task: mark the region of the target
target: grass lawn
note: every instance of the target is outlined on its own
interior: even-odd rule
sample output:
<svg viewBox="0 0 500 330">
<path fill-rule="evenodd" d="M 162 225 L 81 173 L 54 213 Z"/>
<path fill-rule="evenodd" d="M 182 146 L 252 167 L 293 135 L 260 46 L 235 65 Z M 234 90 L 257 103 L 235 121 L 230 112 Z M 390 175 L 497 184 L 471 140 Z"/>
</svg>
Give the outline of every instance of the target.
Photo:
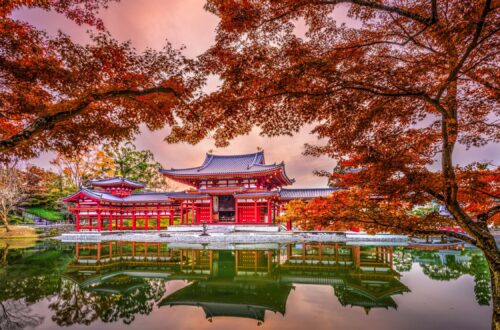
<svg viewBox="0 0 500 330">
<path fill-rule="evenodd" d="M 48 220 L 53 221 L 63 220 L 63 214 L 60 212 L 56 210 L 45 209 L 43 208 L 34 207 L 32 208 L 27 209 L 27 212 L 37 216 Z"/>
</svg>

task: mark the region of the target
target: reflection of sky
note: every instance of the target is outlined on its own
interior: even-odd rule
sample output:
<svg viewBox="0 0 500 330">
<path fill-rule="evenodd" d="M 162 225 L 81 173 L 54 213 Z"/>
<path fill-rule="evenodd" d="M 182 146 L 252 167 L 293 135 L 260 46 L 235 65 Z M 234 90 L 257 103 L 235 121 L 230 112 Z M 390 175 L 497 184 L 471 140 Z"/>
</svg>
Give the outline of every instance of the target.
<svg viewBox="0 0 500 330">
<path fill-rule="evenodd" d="M 117 4 L 111 4 L 109 10 L 101 13 L 105 24 L 113 36 L 120 40 L 130 40 L 137 49 L 142 50 L 148 47 L 159 49 L 167 38 L 175 47 L 186 46 L 185 55 L 192 57 L 199 55 L 213 43 L 217 18 L 203 10 L 204 0 L 191 0 L 175 1 L 157 0 L 141 1 L 125 0 Z M 325 186 L 325 179 L 316 177 L 311 172 L 316 169 L 321 170 L 333 169 L 334 161 L 325 157 L 319 159 L 302 156 L 304 143 L 318 143 L 317 139 L 309 134 L 310 128 L 305 128 L 293 137 L 263 138 L 255 131 L 248 135 L 235 139 L 228 148 L 218 149 L 213 146 L 213 141 L 207 139 L 195 146 L 183 144 L 167 145 L 163 140 L 168 130 L 151 132 L 143 128 L 136 141 L 138 147 L 152 150 L 156 158 L 164 167 L 193 166 L 200 164 L 208 150 L 212 149 L 217 153 L 247 153 L 256 151 L 257 146 L 265 149 L 268 162 L 286 161 L 288 175 L 297 179 L 296 187 L 318 187 Z M 17 18 L 24 19 L 52 34 L 61 29 L 79 42 L 85 42 L 89 40 L 85 33 L 87 27 L 79 27 L 59 15 L 36 10 L 24 10 L 16 13 Z M 500 164 L 500 156 L 498 145 L 491 145 L 481 149 L 466 150 L 459 148 L 455 154 L 455 160 L 460 163 L 467 163 L 473 161 L 492 161 L 498 165 Z M 352 20 L 345 17 L 346 7 L 341 7 L 333 15 L 338 21 L 353 24 Z M 33 162 L 46 167 L 52 155 L 46 153 Z M 299 23 L 297 29 L 299 35 L 303 34 L 304 26 Z M 217 81 L 212 81 L 207 88 L 211 90 L 216 87 Z"/>
<path fill-rule="evenodd" d="M 310 330 L 331 329 L 461 329 L 489 329 L 491 308 L 487 306 L 479 306 L 474 298 L 473 277 L 463 276 L 456 280 L 448 281 L 435 281 L 427 277 L 417 264 L 413 264 L 412 271 L 403 274 L 401 281 L 410 288 L 412 292 L 393 296 L 398 306 L 398 310 L 372 309 L 367 315 L 361 307 L 342 307 L 334 294 L 334 289 L 328 285 L 296 285 L 288 297 L 285 316 L 266 311 L 265 322 L 260 326 L 264 329 Z M 149 316 L 137 315 L 129 329 L 174 329 L 178 330 L 199 329 L 241 330 L 257 328 L 257 321 L 248 319 L 225 317 L 214 318 L 212 323 L 208 322 L 202 309 L 197 307 L 178 306 L 172 307 L 165 306 L 160 308 L 155 307 Z M 74 325 L 71 329 L 122 329 L 126 326 L 120 321 L 106 324 L 96 320 L 90 327 Z M 169 281 L 166 285 L 166 296 L 184 287 L 188 283 L 184 281 Z M 44 315 L 48 308 L 48 304 L 46 300 L 33 305 L 33 312 Z M 45 322 L 36 329 L 53 329 L 57 326 L 51 322 L 50 313 L 45 318 Z"/>
</svg>

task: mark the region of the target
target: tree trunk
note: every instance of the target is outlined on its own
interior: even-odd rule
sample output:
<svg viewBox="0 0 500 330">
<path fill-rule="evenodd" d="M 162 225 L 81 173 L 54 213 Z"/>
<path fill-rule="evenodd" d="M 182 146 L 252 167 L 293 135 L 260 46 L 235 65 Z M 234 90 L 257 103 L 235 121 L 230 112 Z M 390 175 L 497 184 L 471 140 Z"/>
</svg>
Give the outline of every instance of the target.
<svg viewBox="0 0 500 330">
<path fill-rule="evenodd" d="M 496 242 L 493 236 L 488 229 L 486 221 L 474 221 L 462 208 L 458 200 L 458 189 L 453 162 L 453 152 L 458 136 L 457 95 L 457 82 L 456 80 L 449 83 L 447 90 L 446 102 L 447 108 L 442 115 L 441 125 L 442 141 L 442 169 L 444 182 L 443 193 L 445 206 L 465 232 L 471 236 L 476 240 L 476 246 L 482 250 L 490 268 L 493 309 L 492 318 L 492 329 L 500 330 L 500 256 Z M 455 67 L 456 59 L 455 57 L 451 59 L 450 67 Z"/>
<path fill-rule="evenodd" d="M 500 269 L 491 269 L 490 265 L 491 282 L 492 290 L 493 311 L 492 320 L 492 329 L 500 330 L 500 291 Z"/>
<path fill-rule="evenodd" d="M 11 230 L 8 223 L 8 215 L 6 214 L 4 215 L 2 215 L 2 221 L 5 228 L 7 232 L 11 232 L 9 231 Z"/>
</svg>

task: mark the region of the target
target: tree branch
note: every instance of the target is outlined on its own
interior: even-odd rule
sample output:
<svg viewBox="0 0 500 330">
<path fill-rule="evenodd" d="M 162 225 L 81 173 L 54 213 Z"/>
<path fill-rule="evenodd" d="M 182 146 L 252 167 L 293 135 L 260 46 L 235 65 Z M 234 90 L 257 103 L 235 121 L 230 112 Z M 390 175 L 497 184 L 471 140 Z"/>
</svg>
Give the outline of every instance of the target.
<svg viewBox="0 0 500 330">
<path fill-rule="evenodd" d="M 487 212 L 477 215 L 477 218 L 482 221 L 486 221 L 485 222 L 490 219 L 497 214 L 500 213 L 500 204 L 489 209 Z"/>
<path fill-rule="evenodd" d="M 466 49 L 462 56 L 458 62 L 450 72 L 445 82 L 438 92 L 436 96 L 435 100 L 439 101 L 443 94 L 446 90 L 449 83 L 457 79 L 458 74 L 466 61 L 470 54 L 475 48 L 479 43 L 478 41 L 485 23 L 487 15 L 490 9 L 491 0 L 486 0 L 482 13 L 478 22 L 477 21 L 476 29 L 474 33 L 472 41 Z"/>
<path fill-rule="evenodd" d="M 432 0 L 431 6 L 432 8 L 432 12 L 430 17 L 425 17 L 415 13 L 406 10 L 396 6 L 385 5 L 379 2 L 375 2 L 362 0 L 319 0 L 319 4 L 331 4 L 348 3 L 355 4 L 360 6 L 379 10 L 390 13 L 394 13 L 399 15 L 419 22 L 427 26 L 434 24 L 437 20 L 437 8 L 436 1 Z"/>
<path fill-rule="evenodd" d="M 81 113 L 91 104 L 96 101 L 100 101 L 125 96 L 140 96 L 158 93 L 162 93 L 171 94 L 180 99 L 180 95 L 171 87 L 154 87 L 149 89 L 137 90 L 132 90 L 128 89 L 124 90 L 114 90 L 96 93 L 92 93 L 76 101 L 62 103 L 57 106 L 65 109 L 55 113 L 43 116 L 37 118 L 29 125 L 21 131 L 8 138 L 0 140 L 0 151 L 4 151 L 15 147 L 42 132 L 50 129 L 60 122 L 72 118 Z"/>
<path fill-rule="evenodd" d="M 432 12 L 430 17 L 426 17 L 416 14 L 396 6 L 392 6 L 386 5 L 376 2 L 361 0 L 314 0 L 308 1 L 300 2 L 288 8 L 283 12 L 268 19 L 263 20 L 261 24 L 257 25 L 256 29 L 266 23 L 281 19 L 302 7 L 309 5 L 335 5 L 343 3 L 349 3 L 390 13 L 394 13 L 421 23 L 426 26 L 430 26 L 437 22 L 437 7 L 436 0 L 431 1 Z"/>
</svg>

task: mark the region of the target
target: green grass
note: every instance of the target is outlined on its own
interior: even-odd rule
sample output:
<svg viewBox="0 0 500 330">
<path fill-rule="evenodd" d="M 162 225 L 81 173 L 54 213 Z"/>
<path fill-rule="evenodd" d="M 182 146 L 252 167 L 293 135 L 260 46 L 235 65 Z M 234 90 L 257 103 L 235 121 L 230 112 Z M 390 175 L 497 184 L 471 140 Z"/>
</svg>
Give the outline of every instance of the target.
<svg viewBox="0 0 500 330">
<path fill-rule="evenodd" d="M 63 220 L 63 214 L 60 212 L 56 210 L 45 209 L 43 208 L 34 207 L 32 208 L 27 209 L 27 212 L 48 220 L 53 221 Z"/>
</svg>

